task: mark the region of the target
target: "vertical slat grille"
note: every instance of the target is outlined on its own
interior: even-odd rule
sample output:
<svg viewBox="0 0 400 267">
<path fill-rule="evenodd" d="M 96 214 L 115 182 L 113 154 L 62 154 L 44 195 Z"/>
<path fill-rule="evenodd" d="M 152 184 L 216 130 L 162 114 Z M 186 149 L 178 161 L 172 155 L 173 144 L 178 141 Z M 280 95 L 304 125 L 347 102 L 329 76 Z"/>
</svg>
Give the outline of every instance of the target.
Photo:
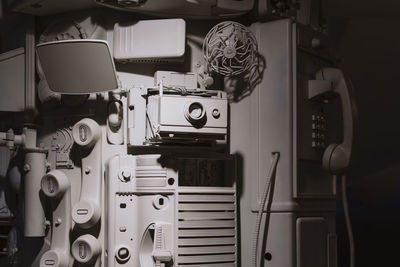
<svg viewBox="0 0 400 267">
<path fill-rule="evenodd" d="M 232 267 L 236 267 L 237 251 L 236 207 L 235 194 L 233 190 L 226 193 L 215 193 L 211 192 L 193 193 L 180 192 L 178 200 L 178 250 L 177 265 L 186 267 L 195 266 L 201 267 L 205 266 Z"/>
</svg>

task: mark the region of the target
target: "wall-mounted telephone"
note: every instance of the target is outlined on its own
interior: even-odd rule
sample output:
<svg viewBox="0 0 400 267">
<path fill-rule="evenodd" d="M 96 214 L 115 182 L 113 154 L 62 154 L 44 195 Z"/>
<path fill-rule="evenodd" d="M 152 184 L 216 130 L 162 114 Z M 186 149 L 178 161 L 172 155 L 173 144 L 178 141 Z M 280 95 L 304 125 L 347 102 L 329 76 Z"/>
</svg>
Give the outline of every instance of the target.
<svg viewBox="0 0 400 267">
<path fill-rule="evenodd" d="M 309 98 L 311 99 L 325 95 L 334 93 L 339 95 L 341 101 L 343 124 L 343 141 L 339 144 L 329 144 L 324 151 L 322 160 L 324 168 L 330 171 L 331 173 L 336 174 L 342 173 L 349 166 L 351 154 L 353 135 L 353 119 L 354 113 L 352 100 L 349 93 L 349 88 L 345 78 L 341 70 L 334 68 L 325 68 L 316 73 L 316 80 L 309 81 Z"/>
<path fill-rule="evenodd" d="M 294 196 L 302 198 L 333 198 L 336 193 L 336 188 L 333 175 L 341 174 L 346 170 L 350 163 L 353 135 L 354 121 L 356 116 L 354 102 L 350 85 L 340 69 L 332 67 L 332 62 L 324 58 L 317 58 L 299 49 L 298 54 L 298 73 L 296 105 L 297 121 L 296 129 L 297 133 L 296 139 L 297 153 L 297 174 L 295 178 Z"/>
</svg>

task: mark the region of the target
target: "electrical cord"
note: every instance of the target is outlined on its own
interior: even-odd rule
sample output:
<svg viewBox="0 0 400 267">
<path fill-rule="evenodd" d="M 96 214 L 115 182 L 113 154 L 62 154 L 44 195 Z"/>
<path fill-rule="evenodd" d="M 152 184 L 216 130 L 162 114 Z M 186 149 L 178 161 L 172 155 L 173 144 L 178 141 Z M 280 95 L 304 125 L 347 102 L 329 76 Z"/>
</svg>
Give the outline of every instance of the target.
<svg viewBox="0 0 400 267">
<path fill-rule="evenodd" d="M 347 233 L 348 233 L 350 252 L 350 267 L 355 267 L 355 249 L 354 238 L 351 223 L 348 205 L 347 195 L 346 186 L 346 177 L 344 174 L 342 177 L 342 199 L 344 212 L 346 225 Z"/>
<path fill-rule="evenodd" d="M 148 121 L 150 129 L 152 133 L 152 138 L 159 137 L 159 134 L 154 132 L 155 127 L 147 111 L 146 113 L 146 117 Z"/>
<path fill-rule="evenodd" d="M 252 267 L 257 267 L 257 256 L 259 240 L 260 228 L 262 219 L 263 211 L 264 211 L 267 200 L 270 190 L 273 179 L 275 176 L 278 162 L 280 154 L 279 152 L 273 152 L 273 160 L 267 176 L 266 179 L 267 180 L 265 186 L 262 196 L 261 201 L 257 215 L 256 224 L 253 241 Z"/>
</svg>

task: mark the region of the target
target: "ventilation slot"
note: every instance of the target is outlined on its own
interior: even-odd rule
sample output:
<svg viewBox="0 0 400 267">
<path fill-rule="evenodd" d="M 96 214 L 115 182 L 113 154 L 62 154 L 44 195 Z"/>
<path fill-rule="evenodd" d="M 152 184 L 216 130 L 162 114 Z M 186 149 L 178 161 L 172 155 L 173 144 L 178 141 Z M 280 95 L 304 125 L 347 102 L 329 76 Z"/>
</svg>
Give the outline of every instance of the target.
<svg viewBox="0 0 400 267">
<path fill-rule="evenodd" d="M 136 187 L 160 187 L 167 186 L 167 170 L 161 166 L 158 162 L 159 156 L 157 155 L 148 155 L 144 156 L 137 156 L 136 179 Z"/>
<path fill-rule="evenodd" d="M 183 61 L 183 58 L 179 58 L 177 59 L 173 58 L 169 59 L 165 58 L 144 58 L 142 59 L 117 59 L 117 61 L 124 64 L 131 63 L 140 63 L 159 64 L 166 64 L 175 63 L 179 63 Z"/>
<path fill-rule="evenodd" d="M 228 193 L 179 193 L 178 208 L 178 255 L 177 262 L 178 266 L 190 267 L 194 266 L 201 267 L 205 266 L 210 267 L 232 267 L 236 266 L 237 231 L 236 228 L 236 209 L 235 194 L 233 190 Z"/>
</svg>

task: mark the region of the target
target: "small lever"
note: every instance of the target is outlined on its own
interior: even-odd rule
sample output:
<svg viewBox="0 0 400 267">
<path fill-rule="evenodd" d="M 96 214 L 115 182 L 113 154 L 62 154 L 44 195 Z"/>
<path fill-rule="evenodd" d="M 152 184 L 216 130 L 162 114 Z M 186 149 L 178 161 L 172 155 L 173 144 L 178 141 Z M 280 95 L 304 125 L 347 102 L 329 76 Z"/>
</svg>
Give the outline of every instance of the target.
<svg viewBox="0 0 400 267">
<path fill-rule="evenodd" d="M 165 266 L 165 264 L 163 263 L 170 262 L 172 259 L 172 254 L 170 250 L 168 250 L 170 246 L 169 247 L 169 242 L 172 238 L 171 233 L 171 224 L 167 223 L 155 223 L 154 230 L 154 242 L 152 255 L 155 261 L 155 266 L 159 267 L 160 266 Z"/>
</svg>

